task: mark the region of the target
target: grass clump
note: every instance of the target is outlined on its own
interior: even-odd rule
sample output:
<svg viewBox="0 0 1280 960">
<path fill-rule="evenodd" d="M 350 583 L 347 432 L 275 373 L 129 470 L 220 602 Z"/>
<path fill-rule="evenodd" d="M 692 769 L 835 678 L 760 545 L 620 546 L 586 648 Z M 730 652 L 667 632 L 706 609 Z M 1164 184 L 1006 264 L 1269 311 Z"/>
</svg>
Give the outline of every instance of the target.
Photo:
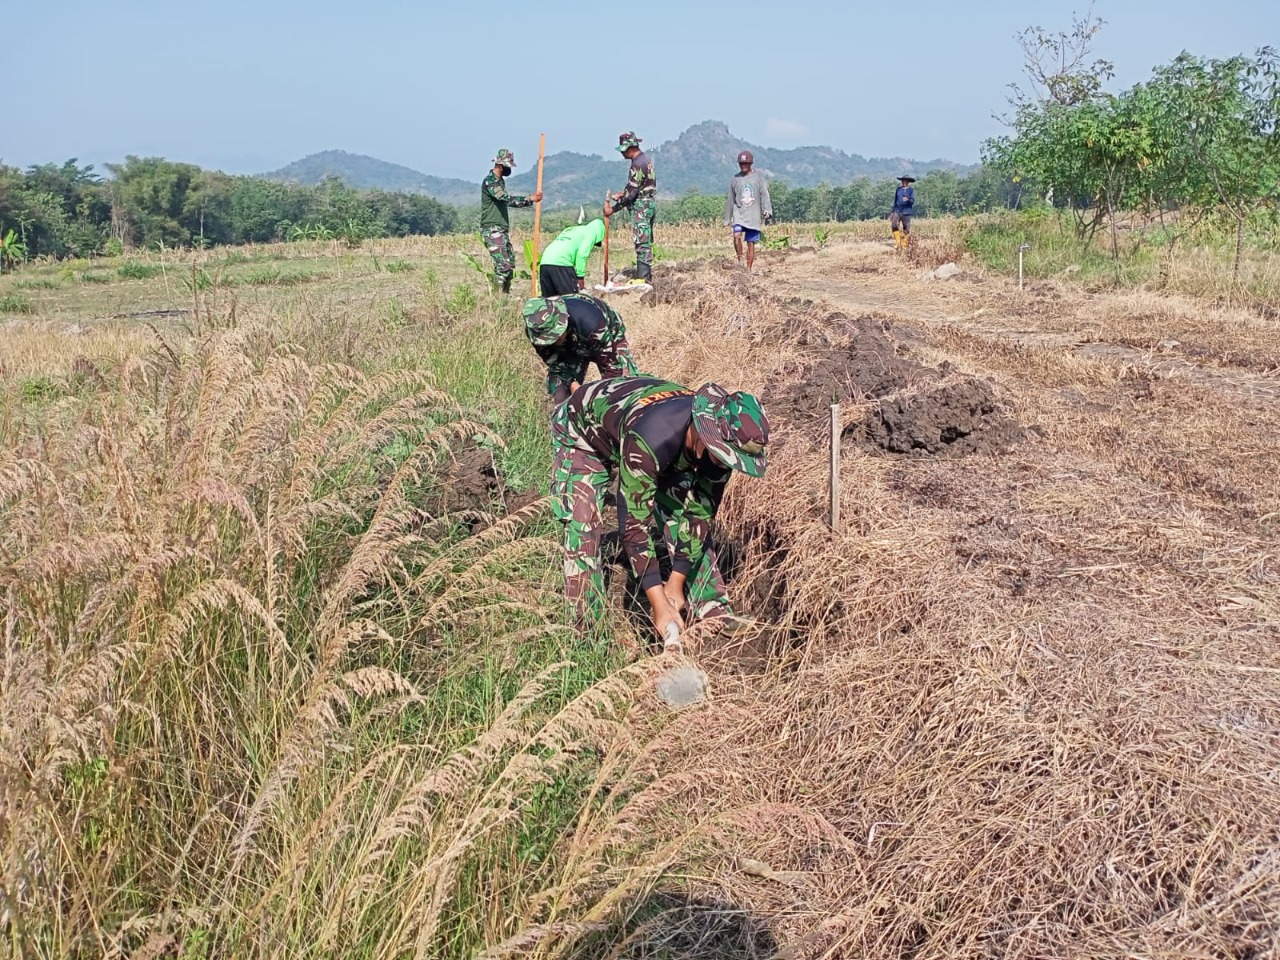
<svg viewBox="0 0 1280 960">
<path fill-rule="evenodd" d="M 318 270 L 283 270 L 273 265 L 256 269 L 241 278 L 240 282 L 248 285 L 259 286 L 292 286 L 320 280 L 329 279 L 331 275 L 327 272 Z"/>
<path fill-rule="evenodd" d="M 59 289 L 61 285 L 56 279 L 48 277 L 28 277 L 19 280 L 14 284 L 15 288 L 25 290 L 50 289 Z"/>
<path fill-rule="evenodd" d="M 35 310 L 35 305 L 29 298 L 21 294 L 11 293 L 0 297 L 0 313 L 17 314 L 33 314 Z"/>
<path fill-rule="evenodd" d="M 151 264 L 134 261 L 129 261 L 117 267 L 116 273 L 121 279 L 144 280 L 163 274 L 163 267 L 157 264 Z"/>
<path fill-rule="evenodd" d="M 413 271 L 417 269 L 417 265 L 411 262 L 404 260 L 392 260 L 387 262 L 384 266 L 385 271 L 389 273 L 404 273 Z"/>
</svg>

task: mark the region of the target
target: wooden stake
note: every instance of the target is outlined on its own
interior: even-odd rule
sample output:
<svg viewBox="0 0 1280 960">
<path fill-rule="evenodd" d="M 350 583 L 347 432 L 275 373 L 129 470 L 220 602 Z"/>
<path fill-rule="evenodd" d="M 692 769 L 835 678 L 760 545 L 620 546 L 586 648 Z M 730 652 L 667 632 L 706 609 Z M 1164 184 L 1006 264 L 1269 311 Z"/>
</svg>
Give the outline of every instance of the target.
<svg viewBox="0 0 1280 960">
<path fill-rule="evenodd" d="M 838 530 L 840 522 L 840 461 L 841 427 L 840 403 L 833 403 L 830 408 L 830 474 L 829 487 L 830 493 L 829 516 L 829 525 L 833 532 Z"/>
<path fill-rule="evenodd" d="M 604 247 L 604 278 L 603 285 L 608 287 L 610 281 L 609 262 L 609 236 L 611 216 L 605 216 L 605 229 L 603 245 Z M 606 191 L 605 203 L 609 203 L 609 195 Z"/>
<path fill-rule="evenodd" d="M 531 265 L 531 280 L 532 296 L 536 297 L 538 293 L 540 222 L 542 201 L 538 200 L 535 204 L 535 215 L 533 245 L 533 261 Z M 539 153 L 537 173 L 536 191 L 539 195 L 542 191 L 545 148 L 545 132 L 540 137 Z"/>
</svg>

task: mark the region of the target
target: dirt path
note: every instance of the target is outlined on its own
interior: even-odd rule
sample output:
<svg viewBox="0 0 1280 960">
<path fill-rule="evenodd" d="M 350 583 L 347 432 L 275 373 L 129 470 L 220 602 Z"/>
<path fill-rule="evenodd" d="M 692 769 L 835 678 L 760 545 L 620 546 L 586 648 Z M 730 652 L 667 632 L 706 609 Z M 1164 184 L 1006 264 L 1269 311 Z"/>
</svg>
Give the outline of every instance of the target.
<svg viewBox="0 0 1280 960">
<path fill-rule="evenodd" d="M 822 298 L 852 315 L 882 314 L 923 331 L 942 323 L 985 340 L 1039 350 L 1054 351 L 1118 368 L 1132 369 L 1153 380 L 1181 380 L 1219 392 L 1225 397 L 1272 405 L 1280 403 L 1280 370 L 1255 372 L 1204 362 L 1214 358 L 1214 350 L 1170 336 L 1144 351 L 1126 343 L 1099 339 L 1098 324 L 1092 318 L 1079 315 L 1082 307 L 1105 308 L 1106 297 L 1077 291 L 1057 292 L 1053 298 L 1043 297 L 1044 284 L 1028 298 L 1019 297 L 1010 280 L 966 271 L 952 280 L 932 281 L 920 279 L 928 270 L 926 265 L 912 266 L 897 259 L 886 243 L 860 242 L 823 253 L 796 255 L 772 270 L 772 278 L 798 296 Z"/>
<path fill-rule="evenodd" d="M 1262 956 L 1274 940 L 1259 917 L 1273 912 L 1280 885 L 1257 880 L 1257 864 L 1273 862 L 1280 800 L 1275 774 L 1280 738 L 1280 522 L 1280 405 L 1272 344 L 1278 331 L 1250 317 L 1152 293 L 1088 293 L 1065 284 L 1035 283 L 1020 298 L 1007 279 L 968 270 L 949 282 L 922 282 L 927 263 L 907 267 L 882 244 L 853 243 L 761 261 L 753 278 L 711 263 L 673 269 L 668 296 L 625 315 L 638 354 L 681 383 L 720 379 L 761 391 L 775 433 L 767 476 L 731 487 L 720 520 L 734 534 L 731 594 L 768 624 L 755 673 L 744 673 L 741 647 L 698 649 L 721 699 L 697 720 L 663 769 L 674 830 L 700 815 L 715 819 L 734 855 L 796 880 L 794 888 L 737 873 L 717 876 L 716 891 L 771 920 L 794 956 L 1054 956 L 1069 942 L 1090 956 Z M 840 529 L 828 526 L 828 411 L 838 399 L 844 419 Z"/>
</svg>

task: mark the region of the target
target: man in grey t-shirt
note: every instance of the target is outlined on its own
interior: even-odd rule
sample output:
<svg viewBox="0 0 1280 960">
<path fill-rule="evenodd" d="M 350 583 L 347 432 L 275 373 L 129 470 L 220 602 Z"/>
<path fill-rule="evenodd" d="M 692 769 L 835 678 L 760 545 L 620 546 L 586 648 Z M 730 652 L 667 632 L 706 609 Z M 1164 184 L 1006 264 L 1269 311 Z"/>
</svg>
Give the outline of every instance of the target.
<svg viewBox="0 0 1280 960">
<path fill-rule="evenodd" d="M 738 155 L 740 171 L 730 180 L 724 218 L 724 226 L 732 226 L 735 251 L 739 262 L 743 262 L 743 243 L 745 238 L 747 270 L 751 270 L 754 262 L 756 245 L 760 239 L 760 231 L 763 224 L 772 218 L 772 210 L 767 185 L 763 175 L 753 170 L 753 154 L 745 150 Z"/>
</svg>

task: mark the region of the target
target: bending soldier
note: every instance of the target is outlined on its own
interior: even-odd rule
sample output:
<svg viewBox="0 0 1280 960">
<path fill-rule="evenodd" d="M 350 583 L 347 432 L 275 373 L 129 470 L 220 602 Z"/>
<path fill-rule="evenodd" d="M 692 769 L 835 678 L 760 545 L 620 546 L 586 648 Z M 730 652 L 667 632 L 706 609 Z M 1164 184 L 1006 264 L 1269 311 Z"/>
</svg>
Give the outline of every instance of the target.
<svg viewBox="0 0 1280 960">
<path fill-rule="evenodd" d="M 540 191 L 528 197 L 507 194 L 505 178 L 516 164 L 511 150 L 500 149 L 494 158 L 492 171 L 484 178 L 481 191 L 481 236 L 494 264 L 494 286 L 509 294 L 515 267 L 515 261 L 509 237 L 509 207 L 527 207 L 542 199 Z"/>
<path fill-rule="evenodd" d="M 639 376 L 639 372 L 631 354 L 622 318 L 606 303 L 592 295 L 576 293 L 564 296 L 532 298 L 526 301 L 523 310 L 526 334 L 539 356 L 549 367 L 545 385 L 556 406 L 564 402 L 583 382 L 589 363 L 596 363 L 602 379 Z"/>
<path fill-rule="evenodd" d="M 586 288 L 586 273 L 591 252 L 602 244 L 605 232 L 605 220 L 597 218 L 588 223 L 570 227 L 560 232 L 543 253 L 540 260 L 539 277 L 539 292 L 544 296 L 571 294 Z"/>
<path fill-rule="evenodd" d="M 584 632 L 603 611 L 603 582 L 599 553 L 602 530 L 602 504 L 615 470 L 618 474 L 617 513 L 622 542 L 630 569 L 650 603 L 655 630 L 665 638 L 668 624 L 680 625 L 687 609 L 691 618 L 714 619 L 733 617 L 709 530 L 733 470 L 758 478 L 765 473 L 769 424 L 755 396 L 729 392 L 712 383 L 693 391 L 659 379 L 640 377 L 596 381 L 578 389 L 553 417 L 553 508 L 564 525 L 564 564 L 567 600 L 579 630 Z M 664 585 L 651 528 L 659 522 L 671 561 L 671 575 Z"/>
</svg>

